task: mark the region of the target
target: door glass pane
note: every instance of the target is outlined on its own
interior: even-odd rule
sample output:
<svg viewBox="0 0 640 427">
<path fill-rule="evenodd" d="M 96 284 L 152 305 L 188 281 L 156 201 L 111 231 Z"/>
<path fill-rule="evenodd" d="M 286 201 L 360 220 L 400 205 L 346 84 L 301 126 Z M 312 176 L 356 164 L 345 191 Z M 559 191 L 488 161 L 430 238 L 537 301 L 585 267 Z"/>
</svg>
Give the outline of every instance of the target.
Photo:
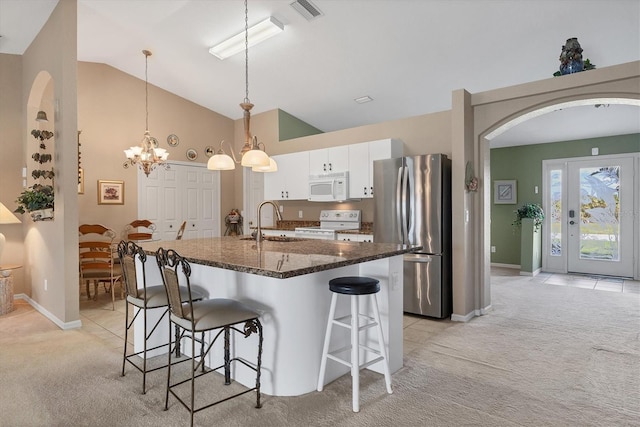
<svg viewBox="0 0 640 427">
<path fill-rule="evenodd" d="M 620 253 L 619 242 L 620 233 L 619 210 L 619 166 L 612 166 L 608 167 L 598 167 L 580 168 L 580 258 L 586 260 L 601 260 L 618 261 Z"/>
<path fill-rule="evenodd" d="M 562 170 L 550 170 L 550 196 L 551 206 L 550 219 L 551 235 L 550 242 L 551 246 L 550 251 L 551 256 L 562 256 L 562 245 L 561 241 L 562 235 Z"/>
</svg>

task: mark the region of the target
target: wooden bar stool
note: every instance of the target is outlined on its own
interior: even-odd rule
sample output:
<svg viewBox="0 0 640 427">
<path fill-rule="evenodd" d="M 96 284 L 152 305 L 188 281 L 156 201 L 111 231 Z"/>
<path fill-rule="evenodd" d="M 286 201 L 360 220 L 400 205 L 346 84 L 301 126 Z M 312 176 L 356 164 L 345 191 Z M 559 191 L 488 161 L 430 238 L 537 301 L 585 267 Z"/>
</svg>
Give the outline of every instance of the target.
<svg viewBox="0 0 640 427">
<path fill-rule="evenodd" d="M 377 302 L 376 294 L 380 289 L 379 281 L 373 278 L 358 276 L 336 278 L 329 281 L 329 289 L 333 292 L 324 343 L 317 389 L 319 391 L 323 390 L 327 359 L 331 359 L 351 368 L 352 384 L 352 403 L 354 412 L 359 412 L 359 370 L 381 361 L 383 362 L 384 374 L 387 392 L 392 394 L 390 371 Z M 351 343 L 345 347 L 329 352 L 329 347 L 332 330 L 334 324 L 351 330 Z M 351 296 L 351 314 L 337 319 L 335 317 L 337 298 L 339 294 Z M 376 326 L 378 337 L 378 350 L 360 344 L 360 332 Z M 366 295 L 370 297 L 374 313 L 373 317 L 360 313 L 359 302 L 359 295 Z M 360 364 L 360 350 L 378 355 L 371 360 Z M 348 361 L 336 356 L 337 354 L 350 350 L 351 357 Z M 366 320 L 364 324 L 360 324 L 360 319 Z"/>
</svg>

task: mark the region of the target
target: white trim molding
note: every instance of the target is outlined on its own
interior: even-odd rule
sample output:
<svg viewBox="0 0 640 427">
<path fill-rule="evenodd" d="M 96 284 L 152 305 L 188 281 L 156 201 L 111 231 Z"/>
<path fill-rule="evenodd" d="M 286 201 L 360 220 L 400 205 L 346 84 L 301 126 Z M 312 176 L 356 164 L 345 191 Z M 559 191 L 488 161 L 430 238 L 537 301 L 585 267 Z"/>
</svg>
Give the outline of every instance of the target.
<svg viewBox="0 0 640 427">
<path fill-rule="evenodd" d="M 22 293 L 14 295 L 14 299 L 21 299 L 26 301 L 37 311 L 50 320 L 55 324 L 61 329 L 66 330 L 80 328 L 83 326 L 81 320 L 78 320 L 70 322 L 64 322 L 59 319 L 54 315 L 42 306 L 25 294 Z"/>
</svg>

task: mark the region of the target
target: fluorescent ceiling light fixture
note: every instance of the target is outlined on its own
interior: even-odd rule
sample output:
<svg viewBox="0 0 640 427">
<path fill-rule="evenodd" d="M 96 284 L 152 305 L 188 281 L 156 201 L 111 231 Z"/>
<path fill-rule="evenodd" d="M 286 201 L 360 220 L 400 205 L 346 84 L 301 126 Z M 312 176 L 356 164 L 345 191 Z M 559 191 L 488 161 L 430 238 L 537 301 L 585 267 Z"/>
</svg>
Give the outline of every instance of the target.
<svg viewBox="0 0 640 427">
<path fill-rule="evenodd" d="M 278 34 L 284 30 L 284 25 L 272 16 L 248 28 L 248 46 L 251 47 Z M 223 60 L 245 50 L 245 32 L 243 31 L 236 35 L 210 48 L 208 52 L 222 60 Z"/>
<path fill-rule="evenodd" d="M 361 104 L 373 101 L 373 99 L 369 96 L 364 96 L 354 99 L 355 102 Z"/>
</svg>

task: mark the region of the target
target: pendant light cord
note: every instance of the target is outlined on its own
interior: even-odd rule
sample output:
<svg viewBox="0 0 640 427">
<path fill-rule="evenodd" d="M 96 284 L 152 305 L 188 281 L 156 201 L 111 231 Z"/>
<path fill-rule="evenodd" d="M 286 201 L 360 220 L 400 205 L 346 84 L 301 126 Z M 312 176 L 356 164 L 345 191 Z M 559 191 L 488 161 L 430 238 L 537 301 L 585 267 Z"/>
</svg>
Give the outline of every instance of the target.
<svg viewBox="0 0 640 427">
<path fill-rule="evenodd" d="M 145 109 L 146 113 L 145 124 L 145 129 L 147 132 L 149 127 L 148 124 L 148 57 L 151 53 L 150 52 L 145 50 L 143 52 L 145 56 Z"/>
<path fill-rule="evenodd" d="M 249 91 L 248 68 L 248 11 L 247 0 L 244 1 L 245 5 L 245 96 L 244 103 L 250 103 L 248 95 Z"/>
</svg>

